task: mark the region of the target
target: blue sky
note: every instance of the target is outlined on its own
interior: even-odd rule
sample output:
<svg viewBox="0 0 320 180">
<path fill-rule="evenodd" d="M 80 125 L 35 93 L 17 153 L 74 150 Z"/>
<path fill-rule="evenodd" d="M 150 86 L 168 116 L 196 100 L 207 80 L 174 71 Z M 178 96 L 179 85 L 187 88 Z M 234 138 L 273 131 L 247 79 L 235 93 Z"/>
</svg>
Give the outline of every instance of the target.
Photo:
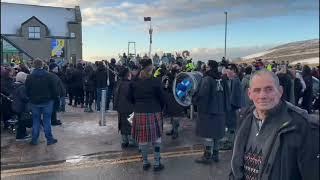
<svg viewBox="0 0 320 180">
<path fill-rule="evenodd" d="M 82 11 L 83 23 L 83 44 L 84 60 L 110 59 L 112 57 L 118 57 L 119 53 L 127 52 L 128 41 L 135 41 L 138 53 L 143 54 L 148 52 L 149 35 L 148 34 L 148 23 L 143 21 L 143 16 L 151 16 L 154 30 L 152 50 L 160 55 L 164 52 L 181 52 L 185 50 L 189 50 L 193 58 L 202 60 L 211 59 L 221 59 L 224 51 L 224 26 L 225 18 L 224 11 L 228 11 L 228 20 L 227 57 L 232 58 L 240 57 L 265 50 L 281 44 L 300 40 L 319 39 L 319 2 L 315 0 L 230 0 L 226 1 L 220 0 L 154 0 L 150 1 L 142 0 L 127 1 L 109 0 L 58 0 L 54 1 L 50 0 L 7 0 L 7 2 L 15 2 L 29 4 L 34 4 L 69 7 L 76 5 L 80 5 Z"/>
</svg>

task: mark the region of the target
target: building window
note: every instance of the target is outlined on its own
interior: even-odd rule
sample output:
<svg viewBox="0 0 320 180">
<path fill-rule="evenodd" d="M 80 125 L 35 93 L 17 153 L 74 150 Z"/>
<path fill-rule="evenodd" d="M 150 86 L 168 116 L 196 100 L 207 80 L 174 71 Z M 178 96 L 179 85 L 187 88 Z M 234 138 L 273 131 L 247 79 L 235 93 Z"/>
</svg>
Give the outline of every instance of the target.
<svg viewBox="0 0 320 180">
<path fill-rule="evenodd" d="M 29 38 L 32 39 L 40 39 L 40 27 L 38 26 L 30 26 L 32 27 L 28 27 Z"/>
</svg>

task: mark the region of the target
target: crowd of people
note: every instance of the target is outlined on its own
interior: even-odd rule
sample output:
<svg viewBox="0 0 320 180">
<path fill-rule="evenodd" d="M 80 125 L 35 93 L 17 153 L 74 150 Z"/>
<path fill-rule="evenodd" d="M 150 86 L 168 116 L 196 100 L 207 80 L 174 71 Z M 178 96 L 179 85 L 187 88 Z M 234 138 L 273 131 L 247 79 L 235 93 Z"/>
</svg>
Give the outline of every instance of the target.
<svg viewBox="0 0 320 180">
<path fill-rule="evenodd" d="M 298 158 L 296 152 L 292 152 L 288 149 L 283 149 L 280 154 L 273 151 L 272 140 L 280 133 L 269 129 L 279 129 L 284 122 L 272 123 L 262 122 L 270 117 L 269 111 L 283 112 L 283 117 L 295 117 L 293 125 L 301 125 L 302 131 L 297 137 L 310 135 L 306 132 L 308 124 L 300 122 L 308 115 L 302 114 L 299 107 L 310 113 L 315 109 L 319 109 L 319 90 L 314 91 L 313 78 L 319 79 L 319 66 L 312 69 L 307 65 L 299 65 L 291 66 L 287 63 L 265 62 L 258 60 L 250 64 L 236 64 L 223 59 L 219 62 L 210 59 L 206 63 L 199 61 L 195 64 L 190 59 L 170 56 L 170 60 L 164 61 L 157 56 L 152 59 L 147 57 L 131 59 L 124 55 L 118 62 L 114 59 L 99 61 L 94 63 L 80 62 L 76 64 L 66 64 L 60 67 L 52 60 L 46 63 L 39 59 L 34 60 L 31 68 L 23 64 L 12 66 L 1 66 L 1 115 L 6 129 L 9 125 L 8 120 L 16 114 L 18 118 L 16 139 L 21 140 L 30 138 L 26 130 L 25 118 L 32 117 L 32 130 L 31 145 L 37 145 L 38 141 L 40 126 L 43 126 L 48 146 L 57 142 L 51 131 L 51 125 L 60 125 L 62 121 L 57 119 L 57 112 L 66 110 L 66 97 L 68 97 L 70 106 L 84 108 L 83 112 L 105 111 L 112 109 L 118 111 L 118 127 L 122 137 L 121 145 L 123 148 L 139 146 L 143 161 L 143 169 L 148 170 L 151 166 L 147 158 L 149 146 L 153 145 L 154 155 L 154 171 L 161 171 L 164 167 L 160 157 L 163 128 L 163 117 L 169 117 L 173 129 L 166 133 L 174 139 L 179 138 L 179 119 L 183 116 L 188 114 L 188 110 L 177 103 L 172 92 L 173 81 L 180 72 L 200 71 L 203 76 L 197 91 L 192 92 L 192 101 L 197 113 L 196 128 L 196 135 L 203 138 L 204 154 L 195 162 L 207 164 L 214 162 L 219 162 L 219 149 L 238 149 L 233 155 L 231 176 L 235 179 L 257 179 L 265 169 L 260 168 L 270 152 L 277 159 L 273 166 L 283 169 L 282 163 L 288 163 L 290 158 Z M 282 177 L 273 179 L 292 179 L 290 174 L 300 173 L 299 176 L 312 177 L 306 169 L 296 172 L 294 168 L 301 168 L 299 164 L 290 161 L 293 165 Z M 107 91 L 105 109 L 101 109 L 102 89 Z M 303 166 L 308 162 L 313 162 L 313 157 L 308 157 L 307 161 L 301 162 Z M 267 175 L 274 177 L 278 175 L 275 169 Z M 249 137 L 245 143 L 237 137 Z M 280 158 L 284 154 L 288 155 L 288 159 Z M 243 116 L 249 120 L 244 122 L 241 120 Z M 281 148 L 289 148 L 290 143 Z M 291 109 L 289 115 L 286 109 Z M 257 119 L 257 124 L 251 119 Z M 241 115 L 244 110 L 247 114 Z M 132 122 L 128 121 L 131 115 Z M 288 142 L 292 138 L 290 134 Z"/>
</svg>

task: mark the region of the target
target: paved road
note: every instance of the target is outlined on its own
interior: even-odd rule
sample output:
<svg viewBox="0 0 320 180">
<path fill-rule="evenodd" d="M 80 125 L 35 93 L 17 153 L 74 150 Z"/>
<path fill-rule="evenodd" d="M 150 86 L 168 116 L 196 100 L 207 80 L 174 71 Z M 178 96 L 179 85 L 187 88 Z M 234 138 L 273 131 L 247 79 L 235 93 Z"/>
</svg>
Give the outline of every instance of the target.
<svg viewBox="0 0 320 180">
<path fill-rule="evenodd" d="M 59 115 L 63 122 L 63 126 L 57 126 L 53 128 L 54 136 L 60 141 L 56 144 L 51 146 L 47 146 L 43 133 L 40 138 L 40 144 L 36 146 L 31 146 L 26 142 L 16 142 L 13 135 L 3 132 L 1 135 L 1 179 L 108 179 L 200 179 L 227 179 L 231 154 L 229 151 L 222 154 L 220 163 L 207 166 L 194 163 L 194 159 L 202 155 L 201 139 L 197 138 L 194 133 L 194 121 L 185 118 L 181 118 L 180 136 L 176 141 L 167 136 L 163 136 L 162 159 L 166 169 L 162 172 L 155 173 L 151 170 L 147 172 L 142 171 L 140 156 L 137 149 L 130 149 L 122 150 L 120 144 L 120 135 L 117 128 L 117 118 L 116 113 L 111 112 L 107 114 L 107 126 L 102 127 L 98 125 L 99 113 L 83 113 L 83 109 L 68 107 L 67 112 Z M 165 131 L 170 130 L 169 120 L 166 120 L 164 126 Z M 151 153 L 150 160 L 153 160 Z"/>
<path fill-rule="evenodd" d="M 209 165 L 195 164 L 194 159 L 202 155 L 202 151 L 189 150 L 187 151 L 178 151 L 163 153 L 162 156 L 162 161 L 165 166 L 164 170 L 160 172 L 153 172 L 151 168 L 149 171 L 143 171 L 140 156 L 136 155 L 119 158 L 103 159 L 105 158 L 96 158 L 88 160 L 75 159 L 72 161 L 55 165 L 51 165 L 29 168 L 22 169 L 6 170 L 1 172 L 1 179 L 8 180 L 44 179 L 48 180 L 59 179 L 74 179 L 81 180 L 96 179 L 121 180 L 162 179 L 168 180 L 172 179 L 176 180 L 195 179 L 222 180 L 226 179 L 229 171 L 230 152 L 221 152 L 221 162 Z M 152 163 L 152 154 L 149 157 Z"/>
<path fill-rule="evenodd" d="M 142 164 L 140 155 L 137 148 L 122 150 L 120 144 L 120 135 L 117 128 L 117 118 L 116 113 L 111 112 L 107 114 L 107 126 L 102 127 L 98 125 L 99 113 L 85 113 L 81 111 L 84 109 L 68 107 L 67 112 L 59 115 L 63 122 L 63 126 L 57 126 L 53 128 L 53 132 L 59 143 L 47 147 L 43 133 L 41 136 L 39 145 L 35 146 L 31 146 L 26 142 L 16 142 L 14 136 L 5 132 L 1 132 L 1 179 L 10 180 L 39 179 L 54 180 L 58 179 L 65 180 L 79 179 L 87 180 L 91 179 L 122 180 L 130 179 L 131 180 L 151 179 L 178 180 L 200 180 L 204 179 L 217 180 L 224 180 L 228 178 L 231 155 L 231 151 L 221 152 L 221 162 L 210 165 L 195 164 L 194 159 L 202 155 L 202 151 L 201 140 L 195 136 L 194 130 L 195 122 L 186 118 L 181 118 L 180 136 L 176 141 L 167 136 L 163 135 L 162 156 L 162 161 L 165 166 L 164 171 L 155 173 L 151 170 L 147 171 L 142 170 Z M 166 131 L 170 129 L 169 120 L 165 120 L 164 129 Z M 152 154 L 148 157 L 153 160 Z"/>
</svg>

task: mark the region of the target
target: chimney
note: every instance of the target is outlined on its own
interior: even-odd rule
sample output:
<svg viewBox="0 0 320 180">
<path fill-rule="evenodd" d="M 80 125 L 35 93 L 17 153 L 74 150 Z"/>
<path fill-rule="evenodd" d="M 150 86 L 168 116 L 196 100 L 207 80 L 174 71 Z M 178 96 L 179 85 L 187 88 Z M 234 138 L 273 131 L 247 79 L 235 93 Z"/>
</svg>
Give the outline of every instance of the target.
<svg viewBox="0 0 320 180">
<path fill-rule="evenodd" d="M 81 13 L 80 6 L 75 6 L 75 18 L 76 22 L 81 23 L 82 21 Z"/>
</svg>

